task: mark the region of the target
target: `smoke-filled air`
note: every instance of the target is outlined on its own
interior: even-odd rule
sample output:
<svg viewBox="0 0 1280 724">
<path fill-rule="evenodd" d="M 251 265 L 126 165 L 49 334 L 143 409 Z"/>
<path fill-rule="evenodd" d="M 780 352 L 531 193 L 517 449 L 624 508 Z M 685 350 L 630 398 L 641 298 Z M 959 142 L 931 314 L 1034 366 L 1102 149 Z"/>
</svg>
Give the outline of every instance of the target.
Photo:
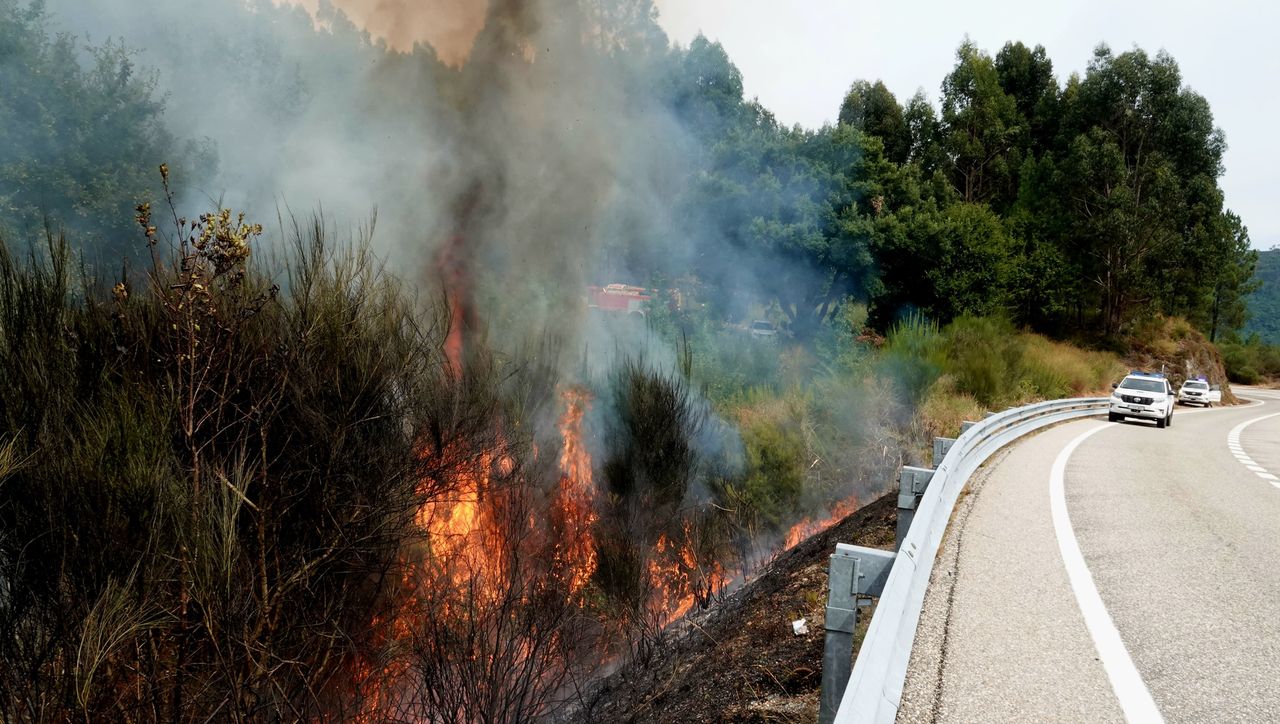
<svg viewBox="0 0 1280 724">
<path fill-rule="evenodd" d="M 1099 49 L 1084 76 L 1060 82 L 1042 48 L 1010 42 L 995 58 L 965 40 L 936 106 L 923 92 L 901 105 L 882 84 L 854 80 L 834 126 L 789 129 L 743 91 L 743 78 L 721 45 L 700 36 L 685 48 L 666 38 L 651 0 L 0 0 L 0 662 L 0 718 L 9 721 L 394 721 L 439 722 L 778 720 L 749 701 L 813 690 L 822 635 L 797 639 L 789 624 L 825 598 L 821 582 L 769 618 L 799 646 L 789 675 L 751 667 L 719 689 L 755 693 L 701 713 L 662 710 L 663 677 L 696 641 L 718 640 L 814 537 L 884 508 L 900 465 L 926 463 L 931 441 L 992 408 L 1105 388 L 1122 367 L 1118 350 L 1146 314 L 1215 337 L 1239 328 L 1253 263 L 1246 233 L 1217 190 L 1223 141 L 1202 98 L 1181 85 L 1173 58 Z M 1185 112 L 1128 118 L 1170 149 L 1153 159 L 1112 151 L 1128 139 L 1114 108 L 1146 107 L 1150 95 Z M 1095 193 L 1100 181 L 1156 190 L 1136 207 Z M 1180 277 L 1179 254 L 1214 266 L 1213 279 Z M 1111 91 L 1117 74 L 1144 78 L 1132 97 Z M 1101 208 L 1134 224 L 1098 223 Z"/>
</svg>

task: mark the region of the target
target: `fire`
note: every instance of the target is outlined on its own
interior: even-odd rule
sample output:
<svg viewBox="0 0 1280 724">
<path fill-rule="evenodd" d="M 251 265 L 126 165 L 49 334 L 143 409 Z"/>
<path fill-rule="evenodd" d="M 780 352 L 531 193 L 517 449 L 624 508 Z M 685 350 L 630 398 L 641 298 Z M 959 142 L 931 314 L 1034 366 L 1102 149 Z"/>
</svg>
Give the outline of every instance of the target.
<svg viewBox="0 0 1280 724">
<path fill-rule="evenodd" d="M 563 443 L 560 464 L 562 474 L 553 513 L 556 541 L 554 554 L 557 570 L 565 571 L 570 594 L 577 595 L 584 589 L 594 574 L 597 566 L 597 556 L 592 530 L 598 518 L 594 505 L 594 490 L 591 459 L 583 440 L 583 421 L 590 399 L 586 391 L 579 388 L 568 388 L 564 391 L 565 411 L 561 418 L 559 427 Z"/>
<path fill-rule="evenodd" d="M 654 553 L 648 564 L 648 573 L 653 594 L 649 607 L 662 627 L 685 616 L 696 605 L 706 605 L 714 594 L 726 586 L 730 579 L 718 561 L 701 562 L 695 550 L 693 524 L 685 519 L 679 544 L 664 534 L 660 535 L 654 546 Z"/>
<path fill-rule="evenodd" d="M 782 550 L 788 550 L 808 538 L 826 530 L 858 509 L 858 503 L 856 497 L 851 497 L 837 501 L 826 516 L 819 518 L 806 517 L 791 527 L 785 536 Z"/>
<path fill-rule="evenodd" d="M 565 407 L 558 426 L 562 444 L 559 480 L 545 501 L 548 524 L 540 523 L 531 481 L 523 478 L 515 460 L 502 452 L 505 442 L 500 439 L 493 449 L 476 454 L 451 447 L 439 453 L 449 471 L 449 495 L 428 498 L 414 514 L 414 523 L 423 533 L 423 543 L 404 550 L 396 604 L 389 618 L 379 617 L 370 622 L 383 644 L 412 644 L 427 615 L 448 626 L 455 621 L 465 629 L 468 621 L 482 620 L 505 605 L 538 605 L 529 598 L 551 594 L 576 607 L 597 569 L 597 555 L 592 532 L 598 516 L 595 510 L 591 458 L 584 441 L 584 420 L 591 398 L 583 388 L 567 388 L 561 395 Z M 357 721 L 379 721 L 395 710 L 414 673 L 406 660 L 394 659 L 376 667 L 367 662 L 356 663 L 354 682 L 363 699 L 363 708 Z M 519 667 L 529 652 L 525 642 L 510 642 L 516 653 L 494 664 Z M 544 574 L 514 568 L 516 560 L 545 562 Z M 532 585 L 522 583 L 533 574 Z"/>
<path fill-rule="evenodd" d="M 497 492 L 492 487 L 492 474 L 496 464 L 500 472 L 511 464 L 506 457 L 487 452 L 473 457 L 448 449 L 442 455 L 451 462 L 454 492 L 446 498 L 427 499 L 414 514 L 414 523 L 425 535 L 425 545 L 415 545 L 402 553 L 402 573 L 395 597 L 395 607 L 389 618 L 378 616 L 370 623 L 381 644 L 410 644 L 422 615 L 455 616 L 464 614 L 455 608 L 463 604 L 484 607 L 501 595 L 503 560 L 484 537 L 498 526 Z M 394 657 L 376 669 L 368 662 L 358 662 L 353 680 L 364 701 L 355 721 L 363 723 L 383 720 L 400 707 L 401 689 L 412 673 L 409 661 Z"/>
<path fill-rule="evenodd" d="M 435 568 L 430 577 L 447 577 L 454 585 L 463 586 L 478 582 L 477 591 L 484 596 L 491 596 L 503 572 L 502 560 L 486 538 L 501 527 L 498 522 L 500 495 L 492 487 L 492 475 L 496 456 L 486 451 L 473 460 L 461 461 L 456 471 L 456 492 L 447 499 L 429 500 L 420 507 L 415 516 L 415 523 L 427 533 L 431 561 Z"/>
<path fill-rule="evenodd" d="M 456 376 L 461 376 L 463 371 L 464 333 L 468 326 L 468 296 L 470 287 L 467 270 L 462 256 L 464 252 L 462 236 L 458 235 L 451 238 L 437 253 L 434 264 L 436 272 L 442 277 L 450 319 L 444 346 L 445 357 L 450 371 Z"/>
</svg>

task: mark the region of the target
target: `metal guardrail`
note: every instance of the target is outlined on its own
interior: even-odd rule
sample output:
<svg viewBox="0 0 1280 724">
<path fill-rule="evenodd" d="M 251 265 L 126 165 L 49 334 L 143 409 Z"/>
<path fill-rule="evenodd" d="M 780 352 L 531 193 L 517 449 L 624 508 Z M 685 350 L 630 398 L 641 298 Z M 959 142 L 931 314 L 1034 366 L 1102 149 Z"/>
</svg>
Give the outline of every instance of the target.
<svg viewBox="0 0 1280 724">
<path fill-rule="evenodd" d="M 977 423 L 966 423 L 961 435 L 955 441 L 944 439 L 935 442 L 936 469 L 905 468 L 900 482 L 899 517 L 908 521 L 899 527 L 899 546 L 886 579 L 881 573 L 868 580 L 861 570 L 882 569 L 886 551 L 842 544 L 832 557 L 828 617 L 837 628 L 828 627 L 820 721 L 841 724 L 882 724 L 896 720 L 914 640 L 933 566 L 958 496 L 975 470 L 999 449 L 1026 434 L 1063 421 L 1100 414 L 1108 406 L 1109 398 L 1077 398 L 1033 404 L 994 414 Z M 849 656 L 859 598 L 879 594 L 879 601 L 851 674 L 842 686 Z"/>
</svg>

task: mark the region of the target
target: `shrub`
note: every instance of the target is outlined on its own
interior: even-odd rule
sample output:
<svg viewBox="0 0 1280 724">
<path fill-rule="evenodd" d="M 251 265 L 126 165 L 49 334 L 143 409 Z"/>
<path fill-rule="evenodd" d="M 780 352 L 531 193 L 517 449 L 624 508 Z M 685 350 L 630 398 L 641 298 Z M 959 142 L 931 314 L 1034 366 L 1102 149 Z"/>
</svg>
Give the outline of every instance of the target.
<svg viewBox="0 0 1280 724">
<path fill-rule="evenodd" d="M 1111 382 L 1124 373 L 1124 368 L 1115 354 L 1081 349 L 1072 345 L 1052 341 L 1036 334 L 1022 334 L 1025 345 L 1024 360 L 1025 375 L 1032 380 L 1035 394 L 1044 399 L 1086 395 L 1105 391 Z"/>
<path fill-rule="evenodd" d="M 927 394 L 930 387 L 944 370 L 946 363 L 946 352 L 945 341 L 936 323 L 914 313 L 900 321 L 892 327 L 888 335 L 881 364 L 881 372 L 888 378 L 896 381 L 910 406 L 915 407 Z"/>
<path fill-rule="evenodd" d="M 994 407 L 1009 403 L 1017 398 L 1023 371 L 1023 343 L 1010 322 L 1002 318 L 966 316 L 955 319 L 943 332 L 947 353 L 946 370 L 953 377 L 957 391 L 971 395 L 983 404 Z"/>
<path fill-rule="evenodd" d="M 749 505 L 753 516 L 769 527 L 777 529 L 792 520 L 804 489 L 805 477 L 805 445 L 795 420 L 771 420 L 757 419 L 744 427 L 742 431 L 747 466 L 742 486 L 745 494 L 744 502 Z"/>
<path fill-rule="evenodd" d="M 406 543 L 422 535 L 414 516 L 426 501 L 455 492 L 459 459 L 494 454 L 510 443 L 494 437 L 506 402 L 479 351 L 466 376 L 449 375 L 436 325 L 421 323 L 423 309 L 363 248 L 334 248 L 318 226 L 302 231 L 285 262 L 289 285 L 281 293 L 248 255 L 260 229 L 223 210 L 181 226 L 174 258 L 167 260 L 144 206 L 138 216 L 156 256 L 148 276 L 111 285 L 75 276 L 62 241 L 23 263 L 0 244 L 0 439 L 19 456 L 0 489 L 0 719 L 24 720 L 193 718 L 215 712 L 230 719 L 292 719 L 354 714 L 366 692 L 349 685 L 358 662 L 380 660 L 389 644 Z"/>
</svg>

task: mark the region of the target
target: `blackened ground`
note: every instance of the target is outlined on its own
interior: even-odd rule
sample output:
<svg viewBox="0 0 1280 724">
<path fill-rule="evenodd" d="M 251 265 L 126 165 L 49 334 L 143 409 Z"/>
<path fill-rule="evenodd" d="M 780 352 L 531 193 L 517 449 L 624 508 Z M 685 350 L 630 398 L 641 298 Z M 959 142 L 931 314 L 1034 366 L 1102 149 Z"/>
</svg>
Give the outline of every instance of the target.
<svg viewBox="0 0 1280 724">
<path fill-rule="evenodd" d="M 669 637 L 646 665 L 632 664 L 607 678 L 573 720 L 580 722 L 809 722 L 816 720 L 821 677 L 828 560 L 837 542 L 890 549 L 893 545 L 896 519 L 895 497 L 891 493 L 862 508 L 831 528 L 805 541 L 777 558 L 756 578 L 708 612 L 696 614 L 668 629 Z M 792 621 L 806 618 L 808 634 L 794 635 Z M 870 616 L 862 615 L 855 648 L 860 642 Z"/>
</svg>

